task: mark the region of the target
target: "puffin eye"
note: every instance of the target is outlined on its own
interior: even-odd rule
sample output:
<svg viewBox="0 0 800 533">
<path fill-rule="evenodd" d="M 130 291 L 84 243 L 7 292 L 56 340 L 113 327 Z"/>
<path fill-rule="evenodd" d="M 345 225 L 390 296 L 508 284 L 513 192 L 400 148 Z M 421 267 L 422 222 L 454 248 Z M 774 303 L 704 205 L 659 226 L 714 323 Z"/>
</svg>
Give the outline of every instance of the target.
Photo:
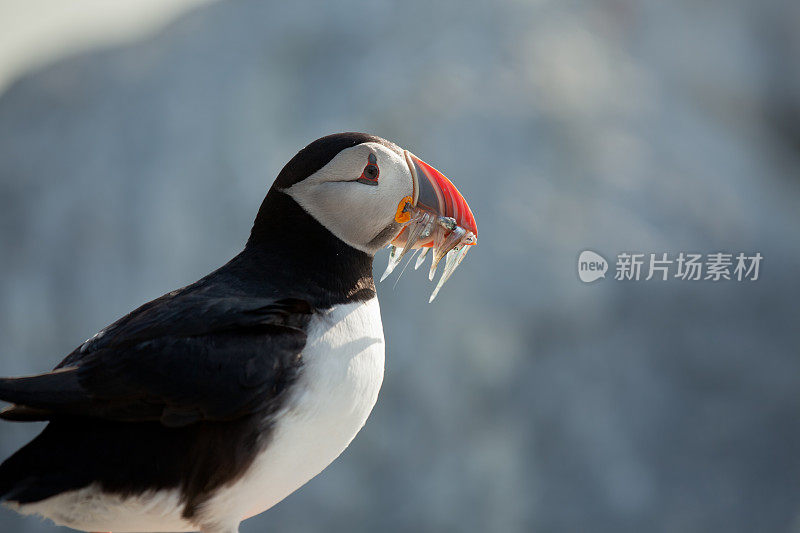
<svg viewBox="0 0 800 533">
<path fill-rule="evenodd" d="M 356 181 L 361 183 L 374 186 L 378 186 L 379 169 L 377 165 L 377 157 L 373 154 L 369 154 L 368 158 L 368 162 L 363 171 L 361 176 Z"/>
<path fill-rule="evenodd" d="M 364 176 L 369 179 L 377 179 L 379 173 L 378 166 L 370 164 L 365 167 L 363 172 Z"/>
</svg>

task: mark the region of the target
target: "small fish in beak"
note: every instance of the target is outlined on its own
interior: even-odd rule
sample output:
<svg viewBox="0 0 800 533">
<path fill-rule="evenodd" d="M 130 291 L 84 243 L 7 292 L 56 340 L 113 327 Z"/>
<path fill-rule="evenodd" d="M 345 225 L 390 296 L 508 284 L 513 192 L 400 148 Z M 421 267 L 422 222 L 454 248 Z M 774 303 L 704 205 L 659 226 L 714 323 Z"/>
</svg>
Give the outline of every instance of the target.
<svg viewBox="0 0 800 533">
<path fill-rule="evenodd" d="M 433 257 L 428 279 L 433 280 L 438 264 L 445 257 L 444 270 L 429 300 L 433 301 L 444 284 L 463 260 L 472 245 L 477 244 L 477 226 L 471 210 L 463 197 L 454 186 L 442 173 L 410 153 L 406 151 L 405 156 L 413 177 L 414 185 L 414 196 L 404 198 L 398 206 L 395 220 L 404 226 L 399 234 L 389 245 L 390 251 L 389 262 L 381 280 L 382 282 L 392 272 L 409 250 L 422 248 L 422 252 L 416 260 L 415 270 L 421 266 L 429 250 L 433 250 Z"/>
</svg>

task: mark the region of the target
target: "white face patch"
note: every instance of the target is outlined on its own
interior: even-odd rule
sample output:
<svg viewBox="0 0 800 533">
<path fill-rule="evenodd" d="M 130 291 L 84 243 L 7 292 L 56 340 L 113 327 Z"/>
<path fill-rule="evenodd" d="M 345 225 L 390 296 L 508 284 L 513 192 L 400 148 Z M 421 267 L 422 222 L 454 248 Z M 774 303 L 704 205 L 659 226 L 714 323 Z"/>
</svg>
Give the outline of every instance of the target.
<svg viewBox="0 0 800 533">
<path fill-rule="evenodd" d="M 340 239 L 351 246 L 372 255 L 394 238 L 402 227 L 394 221 L 397 208 L 402 199 L 413 194 L 413 178 L 405 158 L 382 144 L 370 142 L 344 149 L 320 170 L 284 191 L 297 201 L 305 210 Z M 379 172 L 377 185 L 356 181 L 361 177 L 370 161 L 372 155 Z"/>
</svg>

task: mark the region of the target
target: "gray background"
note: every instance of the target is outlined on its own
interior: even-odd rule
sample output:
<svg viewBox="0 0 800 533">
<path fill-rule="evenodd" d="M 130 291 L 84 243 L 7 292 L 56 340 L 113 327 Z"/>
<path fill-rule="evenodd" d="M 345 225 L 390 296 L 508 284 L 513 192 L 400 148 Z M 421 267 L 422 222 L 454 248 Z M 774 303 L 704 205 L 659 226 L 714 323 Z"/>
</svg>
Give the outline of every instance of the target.
<svg viewBox="0 0 800 533">
<path fill-rule="evenodd" d="M 226 2 L 197 8 L 155 35 L 134 44 L 83 53 L 25 75 L 0 96 L 0 375 L 46 371 L 82 340 L 137 305 L 204 275 L 241 250 L 260 202 L 279 169 L 299 148 L 323 134 L 351 130 L 373 132 L 406 147 L 448 175 L 470 202 L 480 226 L 480 242 L 432 306 L 425 303 L 432 286 L 422 272 L 408 271 L 393 290 L 394 276 L 379 287 L 387 341 L 385 386 L 371 419 L 350 448 L 323 474 L 270 511 L 245 523 L 241 531 L 531 531 L 800 532 L 800 345 L 797 332 L 800 259 L 800 3 L 787 1 L 503 1 L 480 6 L 459 2 Z M 618 252 L 760 252 L 765 257 L 758 282 L 578 282 L 576 256 L 587 247 L 613 259 Z M 5 457 L 40 430 L 40 426 L 0 424 L 0 456 Z M 0 531 L 33 533 L 55 528 L 35 518 L 23 519 L 3 509 Z M 385 252 L 375 261 L 378 275 L 387 261 Z"/>
</svg>

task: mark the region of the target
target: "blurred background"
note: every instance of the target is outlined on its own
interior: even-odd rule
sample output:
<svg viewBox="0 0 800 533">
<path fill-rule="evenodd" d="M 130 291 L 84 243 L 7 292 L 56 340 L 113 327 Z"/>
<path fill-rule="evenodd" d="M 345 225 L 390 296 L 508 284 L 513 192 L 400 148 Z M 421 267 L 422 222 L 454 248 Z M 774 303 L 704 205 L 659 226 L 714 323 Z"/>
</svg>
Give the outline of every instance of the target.
<svg viewBox="0 0 800 533">
<path fill-rule="evenodd" d="M 153 0 L 135 2 L 0 0 L 0 375 L 19 375 L 46 371 L 83 340 L 139 304 L 198 279 L 241 250 L 261 200 L 283 164 L 305 144 L 332 131 L 366 131 L 394 140 L 446 173 L 469 201 L 480 225 L 480 242 L 431 306 L 426 303 L 432 287 L 423 272 L 408 271 L 393 289 L 395 275 L 379 286 L 387 343 L 386 378 L 376 410 L 350 448 L 325 472 L 272 510 L 243 524 L 242 531 L 748 532 L 800 532 L 800 57 L 800 3 L 789 0 L 662 1 L 656 0 L 441 2 L 320 2 Z M 597 250 L 613 263 L 617 252 L 760 252 L 764 257 L 758 282 L 724 282 L 577 280 L 576 258 L 583 249 Z M 6 458 L 42 426 L 0 424 L 0 457 Z M 0 532 L 55 532 L 51 524 L 1 510 Z M 384 251 L 375 262 L 378 275 L 388 260 Z"/>
</svg>

